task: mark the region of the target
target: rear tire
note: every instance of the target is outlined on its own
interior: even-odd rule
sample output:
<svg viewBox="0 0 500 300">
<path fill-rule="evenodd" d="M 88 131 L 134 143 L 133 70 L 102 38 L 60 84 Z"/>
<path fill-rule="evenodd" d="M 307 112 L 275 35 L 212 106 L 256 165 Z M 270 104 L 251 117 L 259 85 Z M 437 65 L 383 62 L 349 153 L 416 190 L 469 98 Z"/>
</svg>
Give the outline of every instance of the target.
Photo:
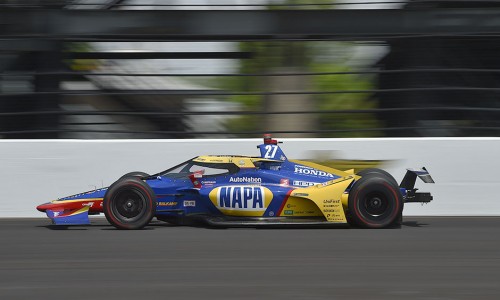
<svg viewBox="0 0 500 300">
<path fill-rule="evenodd" d="M 369 168 L 367 169 L 361 170 L 361 171 L 357 173 L 357 175 L 362 176 L 366 176 L 369 174 L 377 174 L 381 176 L 385 177 L 398 187 L 398 184 L 396 180 L 391 174 L 384 170 L 377 168 Z"/>
<path fill-rule="evenodd" d="M 125 177 L 117 181 L 108 188 L 103 200 L 103 211 L 108 221 L 115 227 L 119 229 L 140 229 L 147 225 L 155 215 L 156 209 L 156 197 L 152 189 L 144 182 L 136 177 Z"/>
<path fill-rule="evenodd" d="M 397 185 L 385 176 L 373 173 L 371 174 L 365 174 L 360 180 L 356 181 L 349 193 L 348 204 L 350 219 L 354 225 L 365 228 L 384 228 L 395 224 L 399 221 L 403 208 L 403 201 L 402 196 Z"/>
</svg>

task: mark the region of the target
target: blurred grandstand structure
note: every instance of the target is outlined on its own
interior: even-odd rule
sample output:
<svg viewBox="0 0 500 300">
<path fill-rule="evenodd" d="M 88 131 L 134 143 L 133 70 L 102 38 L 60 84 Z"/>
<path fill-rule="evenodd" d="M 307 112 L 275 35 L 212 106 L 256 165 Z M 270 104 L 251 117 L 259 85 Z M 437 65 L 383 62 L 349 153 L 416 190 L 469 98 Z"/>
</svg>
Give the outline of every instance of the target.
<svg viewBox="0 0 500 300">
<path fill-rule="evenodd" d="M 0 0 L 0 138 L 133 138 L 256 137 L 267 131 L 285 137 L 474 136 L 500 136 L 500 1 L 395 1 L 368 0 L 336 1 L 305 1 L 127 0 L 33 0 L 13 1 Z"/>
</svg>

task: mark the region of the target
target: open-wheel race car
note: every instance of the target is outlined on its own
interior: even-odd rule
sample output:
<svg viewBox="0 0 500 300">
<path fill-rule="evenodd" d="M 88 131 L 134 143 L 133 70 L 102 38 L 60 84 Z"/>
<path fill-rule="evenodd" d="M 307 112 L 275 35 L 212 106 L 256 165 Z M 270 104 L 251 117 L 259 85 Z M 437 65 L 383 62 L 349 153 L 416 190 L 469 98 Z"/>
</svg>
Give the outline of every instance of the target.
<svg viewBox="0 0 500 300">
<path fill-rule="evenodd" d="M 401 224 L 404 203 L 415 202 L 426 203 L 432 200 L 430 193 L 419 193 L 414 187 L 417 176 L 427 183 L 435 183 L 426 169 L 416 170 L 408 169 L 400 184 L 386 171 L 379 169 L 366 169 L 355 174 L 353 170 L 342 171 L 311 162 L 288 159 L 276 141 L 266 134 L 263 143 L 258 146 L 261 155 L 257 157 L 229 155 L 198 156 L 162 172 L 152 175 L 140 172 L 132 172 L 124 175 L 109 187 L 62 198 L 37 206 L 38 210 L 46 213 L 55 225 L 76 225 L 91 224 L 88 215 L 103 213 L 112 225 L 120 229 L 139 229 L 148 225 L 153 218 L 175 224 L 198 224 L 202 222 L 210 226 L 236 227 L 245 226 L 309 226 L 343 224 L 366 228 L 383 228 Z"/>
</svg>

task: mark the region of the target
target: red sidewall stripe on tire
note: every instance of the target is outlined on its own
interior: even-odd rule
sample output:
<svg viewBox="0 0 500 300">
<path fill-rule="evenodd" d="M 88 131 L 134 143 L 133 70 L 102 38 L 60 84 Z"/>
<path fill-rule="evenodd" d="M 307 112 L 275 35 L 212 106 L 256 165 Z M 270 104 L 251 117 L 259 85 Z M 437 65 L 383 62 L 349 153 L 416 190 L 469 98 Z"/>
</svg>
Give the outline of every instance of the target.
<svg viewBox="0 0 500 300">
<path fill-rule="evenodd" d="M 380 224 L 373 223 L 366 221 L 364 217 L 362 217 L 359 211 L 359 204 L 358 197 L 357 197 L 360 191 L 358 190 L 355 195 L 355 198 L 354 198 L 356 202 L 354 206 L 354 210 L 359 220 L 360 220 L 367 225 L 374 226 L 380 226 Z M 395 197 L 396 203 L 396 208 L 394 211 L 393 215 L 391 215 L 391 219 L 399 210 L 399 199 L 395 191 L 392 186 L 387 185 L 387 183 L 383 182 L 382 184 L 387 187 L 388 187 Z"/>
<path fill-rule="evenodd" d="M 108 200 L 106 204 L 108 211 L 110 211 L 109 217 L 116 223 L 119 224 L 124 227 L 130 228 L 131 226 L 128 225 L 121 222 L 115 217 L 114 212 L 111 208 L 110 206 L 109 208 L 110 203 Z M 144 192 L 148 199 L 150 203 L 151 207 L 153 207 L 153 202 L 150 193 L 141 185 L 134 183 L 127 183 L 127 185 L 132 185 L 137 187 Z"/>
</svg>

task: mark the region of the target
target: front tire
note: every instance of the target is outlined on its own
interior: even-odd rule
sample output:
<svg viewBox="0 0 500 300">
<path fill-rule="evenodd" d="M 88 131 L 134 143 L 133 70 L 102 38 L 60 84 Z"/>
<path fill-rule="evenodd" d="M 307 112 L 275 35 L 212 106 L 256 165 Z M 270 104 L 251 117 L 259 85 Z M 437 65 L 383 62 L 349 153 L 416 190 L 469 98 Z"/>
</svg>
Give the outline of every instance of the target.
<svg viewBox="0 0 500 300">
<path fill-rule="evenodd" d="M 403 199 L 398 187 L 388 178 L 379 174 L 364 174 L 366 175 L 355 183 L 349 193 L 348 204 L 350 219 L 354 225 L 365 228 L 383 228 L 391 226 L 398 222 L 403 210 Z"/>
<path fill-rule="evenodd" d="M 115 227 L 119 229 L 141 229 L 149 223 L 154 216 L 156 211 L 156 197 L 152 189 L 143 181 L 135 177 L 125 177 L 117 181 L 108 188 L 103 200 L 103 211 L 108 221 Z"/>
<path fill-rule="evenodd" d="M 125 174 L 118 179 L 121 179 L 129 177 L 135 177 L 140 179 L 151 176 L 147 173 L 139 171 L 134 171 Z"/>
</svg>

